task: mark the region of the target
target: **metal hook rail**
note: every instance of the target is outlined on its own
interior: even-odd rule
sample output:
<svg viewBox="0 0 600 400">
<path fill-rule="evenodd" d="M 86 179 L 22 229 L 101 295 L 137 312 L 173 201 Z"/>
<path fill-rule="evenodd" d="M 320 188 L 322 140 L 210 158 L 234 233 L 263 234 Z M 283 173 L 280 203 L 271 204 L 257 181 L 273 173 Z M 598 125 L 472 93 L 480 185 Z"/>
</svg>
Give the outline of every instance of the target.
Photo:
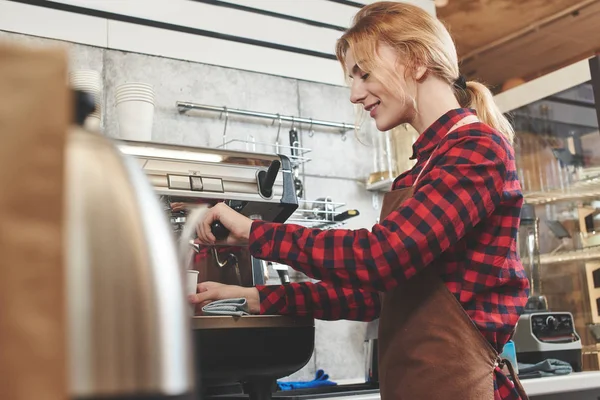
<svg viewBox="0 0 600 400">
<path fill-rule="evenodd" d="M 179 113 L 184 114 L 191 110 L 198 110 L 214 112 L 240 115 L 266 119 L 269 119 L 273 121 L 281 121 L 292 122 L 292 124 L 308 124 L 311 126 L 321 126 L 340 129 L 342 134 L 350 130 L 355 130 L 358 128 L 353 124 L 316 120 L 311 118 L 307 118 L 291 116 L 285 116 L 278 114 L 267 113 L 222 107 L 198 104 L 189 102 L 181 102 L 179 101 L 176 103 Z"/>
</svg>

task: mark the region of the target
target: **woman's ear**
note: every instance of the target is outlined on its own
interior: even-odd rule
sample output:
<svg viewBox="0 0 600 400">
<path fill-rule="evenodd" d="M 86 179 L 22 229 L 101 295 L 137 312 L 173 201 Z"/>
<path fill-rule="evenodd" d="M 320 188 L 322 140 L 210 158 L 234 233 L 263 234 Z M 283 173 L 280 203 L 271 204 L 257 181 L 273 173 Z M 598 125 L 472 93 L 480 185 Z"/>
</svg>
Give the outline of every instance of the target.
<svg viewBox="0 0 600 400">
<path fill-rule="evenodd" d="M 421 82 L 426 78 L 428 73 L 428 69 L 424 66 L 422 65 L 418 65 L 414 70 L 414 78 L 417 82 Z"/>
</svg>

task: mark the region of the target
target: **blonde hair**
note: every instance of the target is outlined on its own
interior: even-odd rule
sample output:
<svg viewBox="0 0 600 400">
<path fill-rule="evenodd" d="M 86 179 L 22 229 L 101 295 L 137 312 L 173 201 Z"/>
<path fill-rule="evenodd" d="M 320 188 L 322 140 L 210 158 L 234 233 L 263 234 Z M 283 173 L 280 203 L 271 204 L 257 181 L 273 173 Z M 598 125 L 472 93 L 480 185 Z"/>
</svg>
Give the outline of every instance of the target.
<svg viewBox="0 0 600 400">
<path fill-rule="evenodd" d="M 457 52 L 453 41 L 448 31 L 441 22 L 418 6 L 392 1 L 381 1 L 363 7 L 355 16 L 352 25 L 336 43 L 336 55 L 346 73 L 345 59 L 347 51 L 351 50 L 359 68 L 364 72 L 370 74 L 383 83 L 403 93 L 397 71 L 381 68 L 382 63 L 377 51 L 378 44 L 384 43 L 396 50 L 409 73 L 419 66 L 425 66 L 429 72 L 450 84 L 461 107 L 474 108 L 482 121 L 503 134 L 511 144 L 514 138 L 514 130 L 510 123 L 498 108 L 489 89 L 482 84 L 474 81 L 466 81 L 466 90 L 455 84 L 460 77 Z"/>
</svg>

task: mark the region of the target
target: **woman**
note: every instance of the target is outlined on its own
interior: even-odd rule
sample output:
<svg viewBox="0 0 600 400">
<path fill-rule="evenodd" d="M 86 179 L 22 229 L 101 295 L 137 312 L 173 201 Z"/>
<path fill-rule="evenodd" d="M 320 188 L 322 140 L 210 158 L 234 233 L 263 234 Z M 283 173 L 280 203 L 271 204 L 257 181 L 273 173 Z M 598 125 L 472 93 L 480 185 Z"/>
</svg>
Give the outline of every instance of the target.
<svg viewBox="0 0 600 400">
<path fill-rule="evenodd" d="M 459 74 L 456 50 L 448 32 L 440 22 L 416 6 L 395 2 L 379 2 L 361 8 L 352 26 L 337 42 L 337 56 L 351 80 L 351 103 L 362 105 L 382 132 L 408 122 L 421 133 L 412 149 L 417 162 L 413 169 L 399 176 L 384 200 L 380 223 L 367 230 L 319 230 L 247 219 L 221 203 L 212 208 L 198 228 L 199 241 L 210 246 L 216 242 L 209 225 L 218 219 L 232 232 L 225 242 L 234 245 L 247 244 L 254 257 L 286 264 L 322 282 L 243 288 L 208 282 L 200 285 L 200 293 L 190 298 L 191 303 L 201 304 L 223 298 L 246 297 L 253 313 L 311 315 L 317 318 L 370 320 L 379 317 L 380 377 L 382 400 L 411 399 L 512 399 L 527 398 L 505 375 L 498 354 L 509 339 L 528 298 L 528 282 L 515 248 L 522 199 L 511 143 L 515 132 L 498 109 L 489 90 L 477 82 L 466 82 Z"/>
</svg>

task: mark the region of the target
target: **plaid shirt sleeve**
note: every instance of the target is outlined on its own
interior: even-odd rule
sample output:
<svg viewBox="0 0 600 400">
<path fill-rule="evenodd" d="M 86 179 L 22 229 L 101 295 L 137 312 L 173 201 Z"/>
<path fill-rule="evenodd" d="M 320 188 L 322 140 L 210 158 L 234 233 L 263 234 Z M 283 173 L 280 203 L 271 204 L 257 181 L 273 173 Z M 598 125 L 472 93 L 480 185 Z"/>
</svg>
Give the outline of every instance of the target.
<svg viewBox="0 0 600 400">
<path fill-rule="evenodd" d="M 380 310 L 380 299 L 378 293 L 335 287 L 322 282 L 313 283 L 309 282 L 282 285 L 256 286 L 259 292 L 261 309 L 259 314 L 271 314 L 301 316 L 310 316 L 323 320 L 341 320 L 370 321 L 378 318 Z"/>
<path fill-rule="evenodd" d="M 503 187 L 506 176 L 509 145 L 499 135 L 483 132 L 476 129 L 467 129 L 447 135 L 434 155 L 415 187 L 414 195 L 379 224 L 374 225 L 372 230 L 319 230 L 288 224 L 269 223 L 262 221 L 253 221 L 250 237 L 250 252 L 256 257 L 289 265 L 311 277 L 330 283 L 334 286 L 371 291 L 389 291 L 401 282 L 411 277 L 456 243 L 480 221 L 490 215 L 502 199 Z"/>
</svg>

